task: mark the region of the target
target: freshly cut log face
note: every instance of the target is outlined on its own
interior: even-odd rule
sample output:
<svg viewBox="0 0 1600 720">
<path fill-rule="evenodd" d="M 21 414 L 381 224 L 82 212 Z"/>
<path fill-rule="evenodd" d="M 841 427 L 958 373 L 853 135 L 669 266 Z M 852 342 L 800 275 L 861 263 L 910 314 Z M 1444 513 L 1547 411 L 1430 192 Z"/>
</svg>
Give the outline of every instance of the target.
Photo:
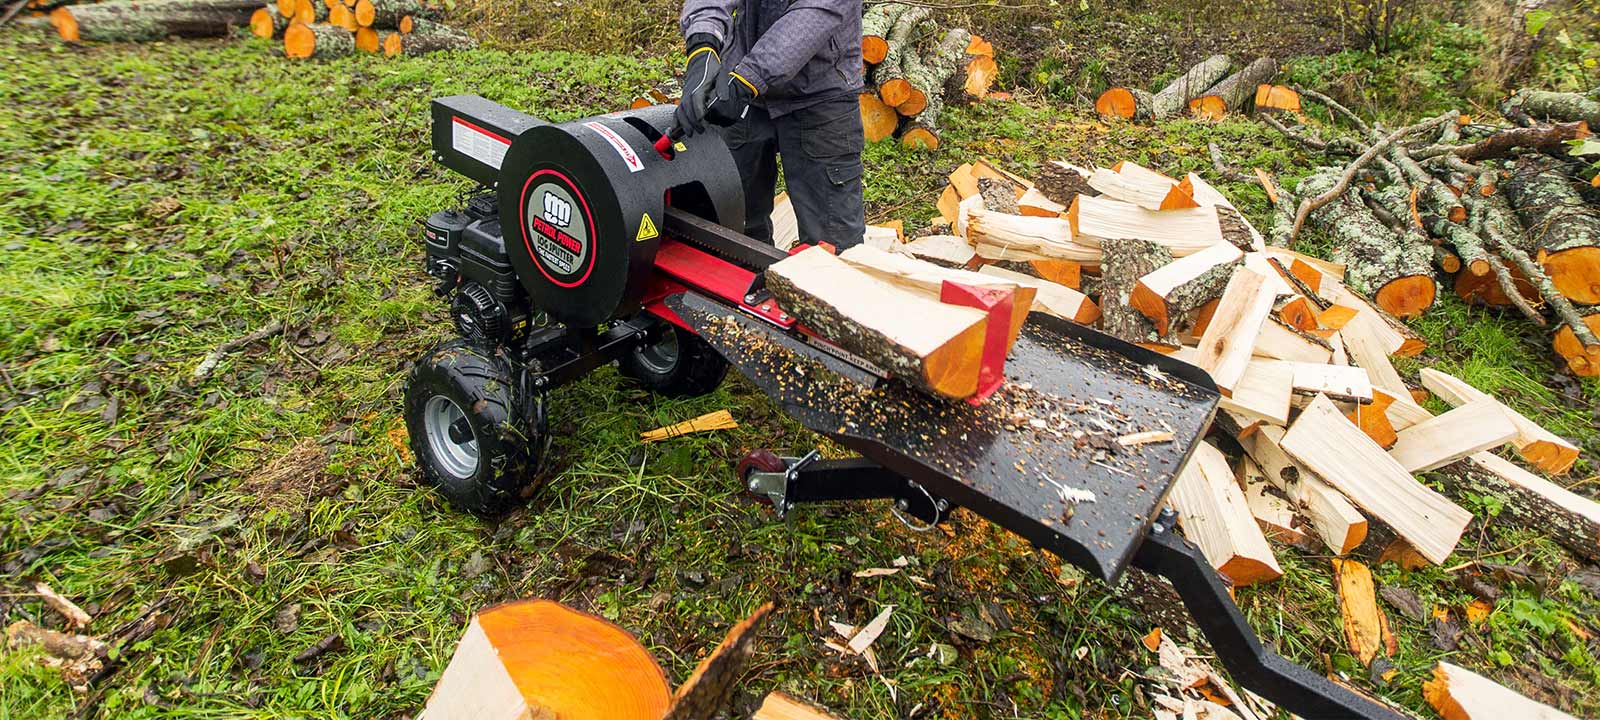
<svg viewBox="0 0 1600 720">
<path fill-rule="evenodd" d="M 1424 697 L 1445 720 L 1567 720 L 1578 720 L 1574 716 L 1530 699 L 1502 686 L 1483 676 L 1447 662 L 1440 661 L 1434 670 L 1432 679 L 1424 683 L 1423 690 Z"/>
<path fill-rule="evenodd" d="M 1565 359 L 1570 369 L 1576 374 L 1583 377 L 1593 377 L 1600 376 L 1600 352 L 1593 352 L 1579 340 L 1571 325 L 1563 324 L 1553 337 L 1552 346 L 1557 355 Z M 1582 318 L 1583 323 L 1593 335 L 1600 337 L 1600 313 L 1592 313 Z"/>
<path fill-rule="evenodd" d="M 1033 289 L 1037 293 L 1032 302 L 1032 311 L 1043 313 L 1082 324 L 1090 324 L 1098 320 L 1101 314 L 1097 305 L 1083 293 L 1064 285 L 992 265 L 987 265 L 980 269 L 979 273 L 1015 283 L 1020 286 Z"/>
<path fill-rule="evenodd" d="M 1201 95 L 1187 102 L 1190 112 L 1198 117 L 1216 120 L 1222 119 L 1227 113 L 1244 111 L 1255 97 L 1258 85 L 1268 81 L 1277 74 L 1278 68 L 1276 61 L 1264 57 L 1257 59 L 1238 72 L 1217 83 Z"/>
<path fill-rule="evenodd" d="M 424 714 L 429 720 L 482 720 L 486 718 L 557 717 L 567 720 L 660 720 L 668 710 L 672 694 L 661 667 L 630 633 L 604 620 L 547 600 L 513 602 L 482 610 L 473 619 L 429 699 Z"/>
<path fill-rule="evenodd" d="M 1261 84 L 1256 88 L 1255 107 L 1258 112 L 1269 111 L 1299 113 L 1302 109 L 1301 99 L 1298 93 L 1289 87 L 1282 85 Z"/>
<path fill-rule="evenodd" d="M 1254 433 L 1239 439 L 1245 451 L 1258 465 L 1269 482 L 1274 482 L 1304 511 L 1324 543 L 1338 556 L 1354 551 L 1364 540 L 1368 530 L 1368 521 L 1342 494 L 1286 453 L 1281 446 L 1286 430 L 1276 426 L 1263 426 Z"/>
<path fill-rule="evenodd" d="M 296 23 L 289 26 L 284 33 L 284 48 L 287 57 L 297 59 L 348 55 L 356 51 L 353 35 L 342 28 L 326 24 L 309 25 L 302 23 Z"/>
<path fill-rule="evenodd" d="M 1214 55 L 1198 63 L 1159 92 L 1152 94 L 1141 89 L 1124 87 L 1115 87 L 1102 94 L 1096 101 L 1096 108 L 1102 117 L 1139 120 L 1158 120 L 1167 118 L 1179 112 L 1187 101 L 1199 95 L 1226 75 L 1231 62 L 1226 55 Z"/>
<path fill-rule="evenodd" d="M 1530 237 L 1529 245 L 1523 249 L 1541 264 L 1558 291 L 1573 302 L 1587 305 L 1600 304 L 1600 211 L 1579 196 L 1559 163 L 1549 158 L 1525 156 L 1515 164 L 1509 180 L 1504 183 L 1506 194 Z"/>
<path fill-rule="evenodd" d="M 1229 243 L 1217 243 L 1209 248 L 1182 258 L 1140 278 L 1130 295 L 1130 304 L 1151 320 L 1160 334 L 1168 332 L 1173 319 L 1195 310 L 1201 305 L 1220 296 L 1234 270 L 1242 264 L 1245 253 Z"/>
<path fill-rule="evenodd" d="M 1167 501 L 1179 514 L 1179 523 L 1186 537 L 1195 543 L 1217 571 L 1238 587 L 1276 579 L 1282 572 L 1270 547 L 1251 513 L 1226 457 L 1212 444 L 1201 442 L 1174 484 Z"/>
<path fill-rule="evenodd" d="M 840 255 L 840 259 L 880 280 L 936 300 L 940 297 L 947 281 L 975 287 L 999 289 L 1013 294 L 1013 302 L 1019 307 L 1027 308 L 1034 305 L 1037 287 L 988 274 L 947 268 L 900 254 L 862 245 L 848 249 Z M 1026 313 L 1014 313 L 1007 343 L 1007 350 L 1014 344 L 1027 317 Z"/>
<path fill-rule="evenodd" d="M 873 65 L 883 62 L 889 51 L 888 35 L 898 17 L 906 10 L 908 6 L 893 2 L 882 2 L 869 5 L 865 8 L 862 24 L 862 56 L 865 63 Z"/>
<path fill-rule="evenodd" d="M 1067 211 L 1073 234 L 1084 245 L 1112 238 L 1137 238 L 1165 246 L 1177 257 L 1186 256 L 1228 240 L 1223 234 L 1216 207 L 1202 207 L 1165 211 L 1154 211 L 1106 197 L 1089 197 L 1079 194 Z"/>
<path fill-rule="evenodd" d="M 1345 418 L 1329 398 L 1320 396 L 1307 406 L 1283 438 L 1282 447 L 1293 457 L 1338 489 L 1373 516 L 1385 522 L 1415 547 L 1418 552 L 1435 564 L 1442 564 L 1449 556 L 1472 517 L 1470 513 L 1417 481 L 1402 465 Z"/>
<path fill-rule="evenodd" d="M 1309 214 L 1310 221 L 1324 227 L 1335 241 L 1335 258 L 1346 265 L 1345 280 L 1352 289 L 1373 296 L 1380 307 L 1401 318 L 1418 316 L 1435 302 L 1436 290 L 1431 268 L 1432 245 L 1412 240 L 1420 234 L 1399 235 L 1377 220 L 1364 204 L 1346 193 Z M 1331 189 L 1337 184 L 1336 171 L 1317 172 L 1302 181 L 1299 190 L 1302 196 L 1313 197 Z"/>
<path fill-rule="evenodd" d="M 1240 381 L 1249 363 L 1256 337 L 1271 311 L 1273 296 L 1261 275 L 1247 269 L 1241 269 L 1232 275 L 1212 320 L 1202 336 L 1197 352 L 1198 366 L 1210 373 L 1218 387 L 1228 393 Z"/>
<path fill-rule="evenodd" d="M 277 4 L 270 4 L 254 11 L 250 18 L 250 28 L 253 35 L 258 38 L 271 39 L 288 27 L 288 19 L 278 9 Z"/>
<path fill-rule="evenodd" d="M 977 309 L 948 305 L 899 288 L 876 279 L 816 246 L 771 265 L 766 272 L 769 287 L 785 309 L 828 339 L 872 361 L 908 383 L 946 397 L 965 399 L 977 391 L 988 316 Z"/>
<path fill-rule="evenodd" d="M 1364 332 L 1370 333 L 1381 349 L 1391 355 L 1410 357 L 1418 354 L 1427 347 L 1427 343 L 1399 321 L 1379 310 L 1362 297 L 1335 280 L 1337 275 L 1326 277 L 1327 288 L 1319 291 L 1326 299 L 1339 305 L 1356 309 L 1358 314 L 1349 322 L 1365 324 Z"/>
<path fill-rule="evenodd" d="M 1500 404 L 1489 397 L 1466 404 L 1400 432 L 1397 443 L 1389 454 L 1411 473 L 1419 473 L 1438 468 L 1460 459 L 1505 443 L 1516 437 L 1517 430 Z"/>
<path fill-rule="evenodd" d="M 1553 474 L 1564 474 L 1578 458 L 1580 450 L 1576 445 L 1550 432 L 1514 410 L 1499 403 L 1490 396 L 1456 377 L 1431 368 L 1424 368 L 1419 372 L 1423 386 L 1453 407 L 1459 408 L 1475 402 L 1487 400 L 1498 404 L 1518 432 L 1511 442 L 1523 458 L 1543 471 Z"/>
<path fill-rule="evenodd" d="M 883 102 L 876 92 L 863 92 L 858 95 L 865 140 L 869 142 L 877 142 L 892 137 L 899 125 L 900 115 L 896 110 Z"/>
</svg>

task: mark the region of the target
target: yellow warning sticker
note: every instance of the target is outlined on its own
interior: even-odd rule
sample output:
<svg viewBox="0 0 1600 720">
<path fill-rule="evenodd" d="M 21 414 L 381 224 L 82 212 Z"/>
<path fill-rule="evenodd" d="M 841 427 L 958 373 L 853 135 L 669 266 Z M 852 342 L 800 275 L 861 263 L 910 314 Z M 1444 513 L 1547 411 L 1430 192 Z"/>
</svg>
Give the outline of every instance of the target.
<svg viewBox="0 0 1600 720">
<path fill-rule="evenodd" d="M 641 242 L 658 237 L 659 233 L 647 212 L 642 217 L 636 237 L 636 242 Z"/>
</svg>

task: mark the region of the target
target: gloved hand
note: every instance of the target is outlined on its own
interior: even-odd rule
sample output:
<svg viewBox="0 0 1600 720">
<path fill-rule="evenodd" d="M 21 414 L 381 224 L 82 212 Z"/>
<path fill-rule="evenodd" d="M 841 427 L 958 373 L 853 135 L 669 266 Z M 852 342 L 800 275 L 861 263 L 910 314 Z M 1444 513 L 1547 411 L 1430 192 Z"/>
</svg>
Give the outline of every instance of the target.
<svg viewBox="0 0 1600 720">
<path fill-rule="evenodd" d="M 704 131 L 704 123 L 708 104 L 717 84 L 718 79 L 722 76 L 721 63 L 714 38 L 698 34 L 689 38 L 690 49 L 684 79 L 684 88 L 675 115 L 675 124 L 687 135 L 692 136 Z"/>
<path fill-rule="evenodd" d="M 721 77 L 714 93 L 706 109 L 704 117 L 707 122 L 723 127 L 728 127 L 743 119 L 752 101 L 757 95 L 755 88 L 746 80 L 734 72 L 728 72 Z"/>
</svg>

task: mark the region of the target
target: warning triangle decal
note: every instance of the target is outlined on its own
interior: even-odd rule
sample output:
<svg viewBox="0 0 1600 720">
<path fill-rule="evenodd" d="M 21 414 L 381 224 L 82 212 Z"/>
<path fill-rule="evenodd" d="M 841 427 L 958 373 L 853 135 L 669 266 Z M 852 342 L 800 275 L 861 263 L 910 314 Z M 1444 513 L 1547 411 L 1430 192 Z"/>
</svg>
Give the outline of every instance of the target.
<svg viewBox="0 0 1600 720">
<path fill-rule="evenodd" d="M 647 212 L 642 217 L 636 237 L 636 242 L 641 242 L 658 237 L 659 233 Z"/>
</svg>

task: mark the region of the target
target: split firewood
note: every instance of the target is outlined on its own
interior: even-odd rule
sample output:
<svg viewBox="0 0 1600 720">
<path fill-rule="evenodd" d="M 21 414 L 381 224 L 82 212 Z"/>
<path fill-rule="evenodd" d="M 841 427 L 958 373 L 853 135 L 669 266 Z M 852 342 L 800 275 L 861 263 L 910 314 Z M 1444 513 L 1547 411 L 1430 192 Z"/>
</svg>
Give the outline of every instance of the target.
<svg viewBox="0 0 1600 720">
<path fill-rule="evenodd" d="M 1287 361 L 1321 364 L 1331 363 L 1333 350 L 1327 340 L 1290 327 L 1269 314 L 1258 330 L 1251 351 L 1256 356 Z"/>
<path fill-rule="evenodd" d="M 1345 280 L 1355 291 L 1375 297 L 1379 306 L 1401 318 L 1417 316 L 1433 304 L 1436 291 L 1430 266 L 1432 257 L 1431 246 L 1423 243 L 1410 243 L 1405 236 L 1397 235 L 1377 220 L 1368 209 L 1357 200 L 1346 195 L 1334 198 L 1311 213 L 1311 220 L 1325 228 L 1335 239 L 1335 260 L 1346 265 Z M 1329 172 L 1320 172 L 1307 177 L 1301 182 L 1300 193 L 1304 195 L 1325 194 L 1336 188 L 1337 179 Z"/>
<path fill-rule="evenodd" d="M 1239 71 L 1212 86 L 1202 94 L 1188 101 L 1187 106 L 1192 115 L 1209 119 L 1220 119 L 1230 112 L 1242 112 L 1255 97 L 1259 86 L 1270 81 L 1278 72 L 1278 63 L 1271 58 L 1260 57 Z"/>
<path fill-rule="evenodd" d="M 694 433 L 717 430 L 738 428 L 738 425 L 728 410 L 719 410 L 696 417 L 690 420 L 659 428 L 641 433 L 641 440 L 648 443 Z"/>
<path fill-rule="evenodd" d="M 1523 89 L 1518 91 L 1501 103 L 1500 110 L 1507 118 L 1515 120 L 1520 118 L 1566 122 L 1583 121 L 1592 129 L 1600 130 L 1600 97 L 1589 94 L 1554 92 Z"/>
<path fill-rule="evenodd" d="M 997 265 L 985 265 L 978 273 L 1014 282 L 1020 286 L 1033 289 L 1036 293 L 1031 310 L 1082 324 L 1092 324 L 1100 318 L 1101 312 L 1096 303 L 1078 290 L 1063 284 L 1013 271 Z"/>
<path fill-rule="evenodd" d="M 1021 197 L 1017 199 L 1019 214 L 1038 217 L 1058 217 L 1067 210 L 1067 206 L 1057 203 L 1046 196 L 1043 191 L 1036 187 L 1026 189 Z"/>
<path fill-rule="evenodd" d="M 1232 63 L 1226 55 L 1214 55 L 1198 63 L 1159 92 L 1152 94 L 1142 89 L 1129 87 L 1114 87 L 1101 94 L 1095 104 L 1096 110 L 1102 117 L 1137 121 L 1160 120 L 1173 116 L 1183 109 L 1188 101 L 1201 94 L 1224 77 Z"/>
<path fill-rule="evenodd" d="M 1539 262 L 1560 293 L 1575 303 L 1592 305 L 1600 302 L 1600 211 L 1585 203 L 1556 161 L 1538 156 L 1524 156 L 1516 162 L 1504 187 L 1507 197 L 1527 231 L 1528 239 L 1522 249 Z"/>
<path fill-rule="evenodd" d="M 1371 334 L 1374 341 L 1389 355 L 1412 357 L 1422 352 L 1428 346 L 1424 340 L 1402 322 L 1343 285 L 1330 280 L 1330 284 L 1324 292 L 1325 297 L 1341 306 L 1356 309 L 1358 313 L 1349 322 L 1363 324 L 1363 331 Z"/>
<path fill-rule="evenodd" d="M 1473 515 L 1417 481 L 1402 465 L 1346 419 L 1329 398 L 1320 396 L 1303 410 L 1283 438 L 1282 448 L 1367 511 L 1390 526 L 1433 563 L 1441 565 L 1453 550 Z"/>
<path fill-rule="evenodd" d="M 1508 720 L 1513 717 L 1522 720 L 1578 720 L 1574 716 L 1532 700 L 1500 685 L 1487 678 L 1447 662 L 1440 661 L 1434 670 L 1432 679 L 1423 684 L 1424 699 L 1446 720 Z"/>
<path fill-rule="evenodd" d="M 1012 293 L 1017 307 L 1030 308 L 1036 304 L 1037 287 L 987 274 L 943 267 L 898 253 L 889 252 L 863 245 L 851 248 L 839 255 L 841 260 L 877 279 L 935 300 L 940 298 L 946 281 L 977 287 L 992 288 Z M 1026 312 L 1013 314 L 1007 348 L 1014 344 L 1027 317 Z"/>
<path fill-rule="evenodd" d="M 769 216 L 769 220 L 774 244 L 778 249 L 787 251 L 798 242 L 798 223 L 793 204 L 786 192 L 780 194 L 774 198 L 773 209 Z"/>
<path fill-rule="evenodd" d="M 821 248 L 813 247 L 774 264 L 765 271 L 769 288 L 785 308 L 827 338 L 877 364 L 909 383 L 946 397 L 965 398 L 976 393 L 986 334 L 987 315 L 980 310 L 946 304 L 896 287 L 868 275 Z M 905 323 L 906 316 L 919 318 L 918 323 Z"/>
<path fill-rule="evenodd" d="M 842 720 L 836 716 L 816 707 L 792 697 L 780 691 L 773 691 L 764 698 L 762 703 L 749 720 Z"/>
<path fill-rule="evenodd" d="M 1246 268 L 1234 273 L 1227 284 L 1213 318 L 1203 334 L 1198 347 L 1197 365 L 1211 374 L 1218 387 L 1226 394 L 1240 381 L 1250 361 L 1256 337 L 1271 311 L 1274 297 L 1263 276 Z"/>
<path fill-rule="evenodd" d="M 1365 372 L 1359 368 L 1329 364 L 1284 361 L 1289 365 L 1293 372 L 1293 388 L 1296 393 L 1304 395 L 1321 395 L 1341 401 L 1364 402 L 1372 400 L 1373 392 Z"/>
<path fill-rule="evenodd" d="M 353 54 L 356 49 L 352 32 L 336 26 L 325 24 L 308 24 L 297 22 L 288 27 L 283 34 L 283 43 L 286 56 L 293 59 L 332 57 Z"/>
<path fill-rule="evenodd" d="M 1368 530 L 1367 520 L 1346 497 L 1311 470 L 1303 466 L 1282 449 L 1282 441 L 1285 431 L 1282 427 L 1266 426 L 1239 440 L 1245 451 L 1258 465 L 1269 482 L 1273 482 L 1304 511 L 1321 540 L 1338 556 L 1354 551 L 1364 540 Z"/>
<path fill-rule="evenodd" d="M 288 27 L 289 19 L 279 11 L 276 4 L 270 4 L 254 11 L 250 17 L 249 24 L 252 34 L 259 38 L 270 39 L 279 35 Z"/>
<path fill-rule="evenodd" d="M 1102 281 L 1100 303 L 1102 318 L 1101 327 L 1104 332 L 1130 342 L 1148 345 L 1178 345 L 1177 339 L 1170 333 L 1158 333 L 1151 321 L 1131 305 L 1130 296 L 1139 279 L 1172 261 L 1172 253 L 1161 245 L 1140 239 L 1113 238 L 1103 241 Z"/>
<path fill-rule="evenodd" d="M 360 27 L 383 28 L 393 28 L 408 32 L 401 24 L 404 18 L 434 20 L 440 19 L 440 13 L 420 0 L 356 0 L 353 7 L 354 19 Z"/>
<path fill-rule="evenodd" d="M 1373 402 L 1366 404 L 1357 404 L 1355 408 L 1346 414 L 1346 418 L 1358 427 L 1365 434 L 1381 447 L 1387 450 L 1393 448 L 1398 441 L 1397 431 L 1388 414 L 1388 408 L 1396 401 L 1396 397 L 1374 388 Z"/>
<path fill-rule="evenodd" d="M 1516 428 L 1516 435 L 1510 441 L 1523 459 L 1546 472 L 1558 475 L 1567 472 L 1579 456 L 1580 450 L 1576 445 L 1550 432 L 1521 414 L 1460 379 L 1432 368 L 1423 368 L 1419 374 L 1424 387 L 1453 407 L 1460 408 L 1472 403 L 1484 401 L 1494 402 Z"/>
<path fill-rule="evenodd" d="M 1389 454 L 1411 473 L 1419 473 L 1438 468 L 1460 459 L 1504 444 L 1517 436 L 1517 429 L 1499 403 L 1490 398 L 1483 398 L 1466 404 L 1399 432 L 1397 442 Z"/>
<path fill-rule="evenodd" d="M 1271 549 L 1252 515 L 1227 459 L 1215 446 L 1204 442 L 1197 446 L 1189 462 L 1180 472 L 1168 497 L 1168 503 L 1178 512 L 1179 522 L 1185 536 L 1196 544 L 1213 567 L 1237 587 L 1276 579 L 1283 574 Z"/>
<path fill-rule="evenodd" d="M 1185 193 L 1200 205 L 1210 205 L 1216 207 L 1219 213 L 1219 222 L 1239 225 L 1250 237 L 1249 251 L 1265 251 L 1265 237 L 1238 210 L 1228 198 L 1197 174 L 1189 172 L 1179 184 Z M 1230 242 L 1238 242 L 1226 228 L 1223 235 L 1230 237 Z"/>
<path fill-rule="evenodd" d="M 910 7 L 896 2 L 882 2 L 869 5 L 865 8 L 862 23 L 862 57 L 866 64 L 875 65 L 884 61 L 890 49 L 888 38 L 890 31 L 901 14 Z"/>
<path fill-rule="evenodd" d="M 385 56 L 390 57 L 401 55 L 419 55 L 439 51 L 471 48 L 476 46 L 476 41 L 463 32 L 436 22 L 415 18 L 413 22 L 413 30 L 409 33 L 391 33 L 383 38 L 382 45 Z"/>
<path fill-rule="evenodd" d="M 1150 319 L 1159 334 L 1168 334 L 1174 318 L 1183 316 L 1209 301 L 1220 297 L 1234 271 L 1244 263 L 1244 253 L 1229 243 L 1218 243 L 1206 249 L 1179 259 L 1139 278 L 1129 297 L 1129 304 Z"/>
<path fill-rule="evenodd" d="M 905 78 L 904 60 L 907 54 L 916 52 L 915 45 L 921 34 L 924 24 L 929 23 L 930 11 L 927 7 L 913 6 L 895 16 L 887 40 L 888 48 L 882 62 L 875 67 L 873 75 L 880 96 L 887 105 L 897 108 L 911 98 L 912 86 Z"/>
<path fill-rule="evenodd" d="M 249 22 L 253 12 L 261 7 L 261 0 L 164 0 L 160 2 L 138 2 L 134 0 L 110 0 L 89 5 L 59 6 L 50 12 L 49 21 L 60 37 L 67 42 L 91 41 L 104 42 L 140 42 L 157 40 L 170 36 L 197 38 L 226 36 L 230 27 L 244 26 Z"/>
<path fill-rule="evenodd" d="M 980 256 L 992 260 L 1062 260 L 1080 263 L 1101 263 L 1102 252 L 1099 247 L 1078 242 L 1068 219 L 1033 217 L 987 211 L 980 208 L 968 212 L 965 230 L 967 237 Z"/>
<path fill-rule="evenodd" d="M 972 246 L 960 237 L 948 235 L 931 235 L 912 240 L 898 247 L 897 251 L 940 266 L 955 268 L 962 268 L 972 264 L 977 255 Z"/>
<path fill-rule="evenodd" d="M 1016 215 L 1022 215 L 1017 194 L 1011 183 L 989 178 L 981 178 L 977 180 L 983 208 L 988 211 Z M 1042 217 L 1055 217 L 1046 214 Z"/>
<path fill-rule="evenodd" d="M 1375 585 L 1370 571 L 1364 564 L 1352 559 L 1333 558 L 1331 561 L 1338 593 L 1342 622 L 1348 646 L 1363 666 L 1370 666 L 1379 655 L 1392 656 L 1397 650 L 1396 640 L 1391 631 L 1386 615 L 1377 602 Z"/>
<path fill-rule="evenodd" d="M 1089 178 L 1088 184 L 1105 197 L 1137 205 L 1148 210 L 1166 210 L 1198 207 L 1188 190 L 1179 187 L 1179 181 L 1152 171 L 1138 172 L 1134 168 L 1142 169 L 1134 163 L 1119 163 L 1119 169 L 1097 168 Z M 1127 168 L 1130 172 L 1124 173 L 1120 168 Z"/>
<path fill-rule="evenodd" d="M 733 692 L 747 667 L 752 656 L 759 629 L 773 611 L 774 605 L 769 601 L 733 627 L 715 649 L 697 665 L 689 677 L 673 695 L 671 707 L 660 720 L 711 720 L 725 710 L 731 702 Z"/>
<path fill-rule="evenodd" d="M 1089 197 L 1081 194 L 1072 201 L 1067 214 L 1074 237 L 1086 244 L 1114 237 L 1137 237 L 1166 247 L 1177 257 L 1192 254 L 1219 242 L 1231 242 L 1235 245 L 1247 247 L 1252 243 L 1248 235 L 1230 237 L 1221 223 L 1216 207 L 1196 207 L 1176 210 L 1154 211 L 1106 197 Z"/>
<path fill-rule="evenodd" d="M 1266 479 L 1263 472 L 1249 456 L 1245 455 L 1241 459 L 1236 471 L 1236 481 L 1243 489 L 1246 505 L 1268 539 L 1296 546 L 1306 546 L 1310 541 L 1296 513 L 1294 504 L 1289 500 L 1286 494 Z"/>
<path fill-rule="evenodd" d="M 1288 425 L 1294 388 L 1294 366 L 1287 362 L 1257 358 L 1249 361 L 1243 374 L 1232 389 L 1232 394 L 1221 398 L 1219 407 L 1249 419 L 1258 420 L 1280 426 Z"/>
<path fill-rule="evenodd" d="M 1499 520 L 1513 523 L 1517 526 L 1538 532 L 1590 561 L 1600 560 L 1600 503 L 1566 489 L 1490 452 L 1481 452 L 1470 456 L 1468 461 L 1457 466 L 1461 471 L 1440 473 L 1446 490 L 1461 497 L 1491 495 L 1503 500 Z"/>
</svg>

